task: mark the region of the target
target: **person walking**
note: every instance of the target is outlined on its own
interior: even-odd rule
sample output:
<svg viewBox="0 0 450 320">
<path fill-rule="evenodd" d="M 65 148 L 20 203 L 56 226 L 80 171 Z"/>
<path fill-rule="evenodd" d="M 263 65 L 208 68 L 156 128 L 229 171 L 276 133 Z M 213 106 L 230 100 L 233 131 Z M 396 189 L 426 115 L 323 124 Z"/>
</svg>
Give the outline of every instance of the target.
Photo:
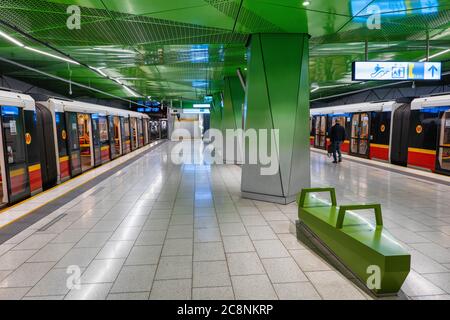
<svg viewBox="0 0 450 320">
<path fill-rule="evenodd" d="M 344 127 L 340 125 L 340 120 L 336 119 L 335 125 L 331 128 L 330 133 L 330 140 L 332 147 L 334 163 L 342 162 L 342 158 L 341 147 L 342 143 L 345 141 L 346 137 L 346 132 Z"/>
</svg>

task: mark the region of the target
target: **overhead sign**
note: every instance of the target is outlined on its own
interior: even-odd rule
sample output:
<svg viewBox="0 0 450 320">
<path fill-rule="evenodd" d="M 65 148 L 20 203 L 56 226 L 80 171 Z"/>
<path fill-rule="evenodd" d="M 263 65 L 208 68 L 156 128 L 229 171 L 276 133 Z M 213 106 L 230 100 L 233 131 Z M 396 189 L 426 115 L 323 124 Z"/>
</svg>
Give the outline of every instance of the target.
<svg viewBox="0 0 450 320">
<path fill-rule="evenodd" d="M 353 62 L 353 80 L 361 81 L 374 80 L 382 81 L 391 80 L 397 81 L 402 80 L 441 80 L 442 72 L 442 66 L 441 62 Z"/>
</svg>

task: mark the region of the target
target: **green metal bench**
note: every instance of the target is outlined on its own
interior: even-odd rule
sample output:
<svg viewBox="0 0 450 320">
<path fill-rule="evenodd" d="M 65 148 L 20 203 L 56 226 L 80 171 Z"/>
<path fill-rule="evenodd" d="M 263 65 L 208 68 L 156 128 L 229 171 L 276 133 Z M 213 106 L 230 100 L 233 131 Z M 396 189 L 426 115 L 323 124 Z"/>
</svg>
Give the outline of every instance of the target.
<svg viewBox="0 0 450 320">
<path fill-rule="evenodd" d="M 345 205 L 338 207 L 334 188 L 312 188 L 302 190 L 298 199 L 300 222 L 305 225 L 320 242 L 350 271 L 370 290 L 377 295 L 390 295 L 398 293 L 410 270 L 410 254 L 388 234 L 383 229 L 383 224 L 381 208 L 380 204 L 354 205 Z M 373 209 L 375 213 L 376 227 L 364 219 L 351 211 Z M 331 205 L 318 199 L 310 193 L 330 192 Z"/>
</svg>

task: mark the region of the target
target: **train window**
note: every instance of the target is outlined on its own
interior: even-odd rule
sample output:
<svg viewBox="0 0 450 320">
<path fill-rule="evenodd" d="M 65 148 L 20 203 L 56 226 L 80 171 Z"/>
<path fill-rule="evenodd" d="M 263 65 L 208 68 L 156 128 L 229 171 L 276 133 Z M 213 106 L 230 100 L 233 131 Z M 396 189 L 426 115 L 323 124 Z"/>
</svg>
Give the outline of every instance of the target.
<svg viewBox="0 0 450 320">
<path fill-rule="evenodd" d="M 361 114 L 361 131 L 360 138 L 363 139 L 368 139 L 369 135 L 369 118 L 368 114 L 364 113 L 365 114 Z"/>
<path fill-rule="evenodd" d="M 351 152 L 353 153 L 357 153 L 358 151 L 358 145 L 359 129 L 360 115 L 358 114 L 354 114 L 352 118 L 351 140 Z"/>
<path fill-rule="evenodd" d="M 121 150 L 121 146 L 119 138 L 120 136 L 119 132 L 120 128 L 120 118 L 116 116 L 115 116 L 113 120 L 114 132 L 114 145 L 116 154 L 119 155 L 122 153 Z"/>
<path fill-rule="evenodd" d="M 67 139 L 67 133 L 64 120 L 63 113 L 55 113 L 55 118 L 57 133 L 59 156 L 62 157 L 67 155 L 67 147 L 66 143 Z"/>
<path fill-rule="evenodd" d="M 139 146 L 143 146 L 144 142 L 143 131 L 142 119 L 137 119 L 138 138 L 138 140 Z"/>
<path fill-rule="evenodd" d="M 122 117 L 123 125 L 122 139 L 123 141 L 123 153 L 128 154 L 131 150 L 130 131 L 130 120 L 128 117 L 124 117 L 123 119 Z"/>
<path fill-rule="evenodd" d="M 100 141 L 103 143 L 108 142 L 109 138 L 108 131 L 108 126 L 106 117 L 99 117 L 99 125 L 100 137 Z"/>
</svg>

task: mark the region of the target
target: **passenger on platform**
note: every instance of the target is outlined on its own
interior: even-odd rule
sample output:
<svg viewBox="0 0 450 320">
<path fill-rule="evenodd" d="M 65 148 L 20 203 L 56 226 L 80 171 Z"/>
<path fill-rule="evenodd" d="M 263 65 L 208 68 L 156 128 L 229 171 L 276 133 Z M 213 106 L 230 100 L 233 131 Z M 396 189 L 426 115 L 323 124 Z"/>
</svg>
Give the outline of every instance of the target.
<svg viewBox="0 0 450 320">
<path fill-rule="evenodd" d="M 340 125 L 340 122 L 337 118 L 335 124 L 330 130 L 330 136 L 329 134 L 333 155 L 334 163 L 342 162 L 342 158 L 341 147 L 342 143 L 345 141 L 346 137 L 346 132 L 344 127 Z M 338 154 L 339 158 L 336 158 Z"/>
</svg>

